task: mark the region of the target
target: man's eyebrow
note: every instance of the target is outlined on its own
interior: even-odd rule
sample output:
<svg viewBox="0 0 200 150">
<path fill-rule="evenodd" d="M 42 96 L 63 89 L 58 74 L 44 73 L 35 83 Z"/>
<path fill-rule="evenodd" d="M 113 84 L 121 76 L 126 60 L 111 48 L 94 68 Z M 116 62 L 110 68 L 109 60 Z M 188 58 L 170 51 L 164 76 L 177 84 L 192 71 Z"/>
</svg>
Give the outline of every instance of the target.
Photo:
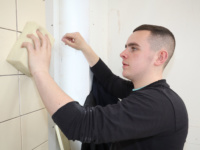
<svg viewBox="0 0 200 150">
<path fill-rule="evenodd" d="M 125 44 L 125 48 L 127 48 L 128 45 L 128 47 L 132 46 L 136 46 L 140 47 L 140 45 L 136 43 L 132 42 L 134 43 L 131 43 Z"/>
</svg>

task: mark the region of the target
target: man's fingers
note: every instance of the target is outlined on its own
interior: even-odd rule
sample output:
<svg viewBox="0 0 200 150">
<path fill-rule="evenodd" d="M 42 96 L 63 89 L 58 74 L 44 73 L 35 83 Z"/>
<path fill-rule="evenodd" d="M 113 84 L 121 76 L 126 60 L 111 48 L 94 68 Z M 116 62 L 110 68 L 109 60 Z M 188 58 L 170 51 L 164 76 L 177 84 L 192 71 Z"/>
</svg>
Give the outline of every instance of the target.
<svg viewBox="0 0 200 150">
<path fill-rule="evenodd" d="M 28 42 L 23 42 L 25 43 L 22 43 L 21 47 L 24 48 L 26 48 L 28 51 L 29 52 L 34 50 L 34 48 L 32 44 Z"/>
<path fill-rule="evenodd" d="M 75 44 L 73 39 L 67 39 L 69 38 L 65 39 L 67 38 L 61 40 L 67 45 L 74 48 L 75 46 Z"/>
<path fill-rule="evenodd" d="M 47 40 L 45 36 L 38 30 L 36 32 L 41 42 L 41 46 L 45 48 L 47 45 Z"/>
<path fill-rule="evenodd" d="M 66 44 L 70 43 L 74 43 L 75 41 L 75 39 L 69 38 L 63 38 L 62 41 Z"/>
<path fill-rule="evenodd" d="M 33 42 L 36 50 L 39 50 L 40 48 L 40 44 L 41 46 L 40 41 L 36 36 L 32 34 L 28 34 L 27 37 L 31 39 L 32 39 Z"/>
<path fill-rule="evenodd" d="M 45 36 L 47 40 L 47 48 L 48 52 L 52 53 L 51 52 L 51 43 L 49 38 L 48 35 L 45 35 Z"/>
<path fill-rule="evenodd" d="M 75 39 L 76 36 L 75 33 L 67 33 L 62 37 L 64 38 L 68 38 Z"/>
<path fill-rule="evenodd" d="M 76 33 L 68 33 L 63 36 L 62 41 L 67 45 L 78 50 L 81 50 L 83 44 L 85 44 L 85 42 L 79 32 L 74 32 Z"/>
<path fill-rule="evenodd" d="M 68 42 L 75 43 L 76 35 L 76 33 L 68 33 L 63 36 L 62 40 L 66 45 L 66 41 L 68 44 Z"/>
</svg>

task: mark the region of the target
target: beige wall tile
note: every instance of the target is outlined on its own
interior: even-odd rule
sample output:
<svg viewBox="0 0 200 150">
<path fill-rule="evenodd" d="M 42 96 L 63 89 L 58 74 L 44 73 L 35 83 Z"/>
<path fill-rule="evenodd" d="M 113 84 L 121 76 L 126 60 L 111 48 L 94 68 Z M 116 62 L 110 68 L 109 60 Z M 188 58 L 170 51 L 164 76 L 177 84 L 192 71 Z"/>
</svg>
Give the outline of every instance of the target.
<svg viewBox="0 0 200 150">
<path fill-rule="evenodd" d="M 31 150 L 41 144 L 48 140 L 48 128 L 47 113 L 46 109 L 43 109 L 38 111 L 22 116 L 21 119 L 22 137 L 22 150 Z"/>
<path fill-rule="evenodd" d="M 0 0 L 0 12 L 1 16 L 0 23 L 0 27 L 6 28 L 9 29 L 16 30 L 16 9 L 15 0 Z"/>
<path fill-rule="evenodd" d="M 0 75 L 17 74 L 18 72 L 15 68 L 6 61 L 6 59 L 10 51 L 16 40 L 16 32 L 6 30 L 2 29 L 0 29 L 0 37 L 1 41 L 0 48 Z"/>
<path fill-rule="evenodd" d="M 34 149 L 32 150 L 48 150 L 48 142 L 45 142 L 45 143 L 41 145 Z"/>
<path fill-rule="evenodd" d="M 34 111 L 38 110 L 42 108 L 44 108 L 44 106 L 37 89 L 35 84 L 33 78 L 31 78 L 25 75 L 20 75 L 20 95 L 21 99 L 20 97 L 21 109 L 21 115 Z"/>
<path fill-rule="evenodd" d="M 13 119 L 2 123 L 0 123 L 0 150 L 21 150 L 21 143 L 20 126 L 20 118 L 15 118 L 17 119 Z"/>
<path fill-rule="evenodd" d="M 34 21 L 38 23 L 40 25 L 44 27 L 45 27 L 45 1 L 43 0 L 18 0 L 17 6 L 18 20 L 18 31 L 22 31 L 27 21 Z"/>
<path fill-rule="evenodd" d="M 19 116 L 19 91 L 18 80 L 18 76 L 0 76 L 0 95 L 0 122 Z"/>
</svg>

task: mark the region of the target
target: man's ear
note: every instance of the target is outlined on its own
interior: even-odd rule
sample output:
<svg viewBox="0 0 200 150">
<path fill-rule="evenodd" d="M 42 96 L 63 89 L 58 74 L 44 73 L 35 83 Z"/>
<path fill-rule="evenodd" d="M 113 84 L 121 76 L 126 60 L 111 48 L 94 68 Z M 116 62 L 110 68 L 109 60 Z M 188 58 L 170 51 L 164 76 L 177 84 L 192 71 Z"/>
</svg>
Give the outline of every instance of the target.
<svg viewBox="0 0 200 150">
<path fill-rule="evenodd" d="M 165 50 L 162 50 L 158 51 L 156 55 L 156 59 L 154 63 L 157 67 L 158 66 L 162 65 L 167 61 L 168 57 L 168 52 Z"/>
</svg>

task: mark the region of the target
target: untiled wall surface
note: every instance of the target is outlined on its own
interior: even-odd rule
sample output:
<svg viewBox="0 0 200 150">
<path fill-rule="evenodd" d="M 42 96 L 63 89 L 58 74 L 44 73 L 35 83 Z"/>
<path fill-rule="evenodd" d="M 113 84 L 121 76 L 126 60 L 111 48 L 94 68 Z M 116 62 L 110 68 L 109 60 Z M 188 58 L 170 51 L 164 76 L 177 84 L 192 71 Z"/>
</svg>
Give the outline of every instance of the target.
<svg viewBox="0 0 200 150">
<path fill-rule="evenodd" d="M 174 33 L 176 40 L 176 47 L 174 55 L 171 61 L 165 69 L 164 76 L 171 87 L 175 91 L 181 96 L 187 108 L 189 117 L 189 130 L 185 145 L 184 150 L 200 150 L 200 108 L 199 110 L 200 102 L 199 90 L 200 76 L 200 68 L 199 70 L 200 62 L 199 58 L 200 54 L 199 50 L 200 46 L 199 38 L 200 40 L 200 1 L 194 0 L 170 0 L 123 0 L 109 0 L 108 7 L 108 65 L 112 68 L 113 72 L 121 76 L 122 68 L 122 59 L 118 56 L 123 50 L 128 38 L 136 27 L 142 24 L 152 24 L 164 26 L 170 29 Z"/>
<path fill-rule="evenodd" d="M 45 27 L 45 0 L 0 0 L 0 134 L 0 150 L 48 150 L 48 133 L 47 112 L 41 100 L 38 92 L 32 79 L 24 75 L 9 64 L 6 61 L 7 56 L 12 46 L 17 39 L 23 29 L 24 26 L 27 21 L 35 21 L 41 25 Z"/>
<path fill-rule="evenodd" d="M 91 7 L 90 10 L 90 32 L 90 44 L 100 57 L 104 60 L 114 73 L 122 77 L 122 60 L 119 55 L 123 50 L 129 36 L 136 27 L 142 24 L 154 24 L 164 26 L 170 29 L 174 33 L 176 40 L 176 49 L 171 61 L 165 70 L 164 75 L 172 89 L 176 91 L 181 96 L 185 103 L 188 111 L 189 119 L 189 130 L 187 139 L 185 145 L 184 150 L 200 150 L 200 108 L 199 110 L 200 102 L 199 90 L 200 76 L 200 58 L 199 60 L 200 52 L 199 50 L 200 46 L 199 38 L 200 40 L 200 1 L 194 0 L 153 0 L 108 0 L 90 0 Z"/>
</svg>

